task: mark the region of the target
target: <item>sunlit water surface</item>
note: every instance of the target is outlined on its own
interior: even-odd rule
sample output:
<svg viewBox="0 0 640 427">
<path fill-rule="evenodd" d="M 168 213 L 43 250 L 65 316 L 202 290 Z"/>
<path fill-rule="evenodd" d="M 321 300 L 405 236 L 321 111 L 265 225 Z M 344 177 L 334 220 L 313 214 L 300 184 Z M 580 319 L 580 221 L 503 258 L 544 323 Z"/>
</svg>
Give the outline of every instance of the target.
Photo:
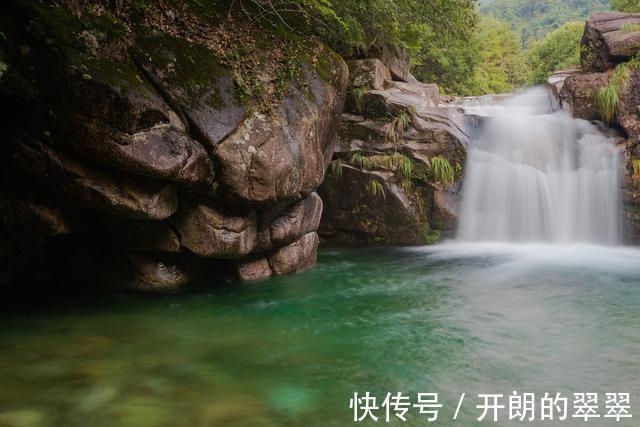
<svg viewBox="0 0 640 427">
<path fill-rule="evenodd" d="M 19 314 L 3 313 L 0 337 L 0 425 L 131 426 L 344 426 L 353 423 L 349 402 L 352 393 L 368 391 L 380 397 L 387 392 L 439 392 L 444 408 L 436 425 L 478 425 L 477 400 L 466 400 L 456 422 L 451 420 L 459 394 L 530 392 L 631 392 L 635 419 L 621 423 L 600 419 L 587 425 L 636 425 L 640 412 L 635 401 L 640 395 L 640 250 L 589 246 L 512 246 L 501 244 L 447 244 L 437 247 L 365 250 L 322 250 L 318 268 L 293 276 L 275 278 L 260 284 L 163 297 L 123 296 Z M 407 422 L 390 425 L 427 425 L 412 409 Z M 560 425 L 586 425 L 570 418 Z"/>
</svg>

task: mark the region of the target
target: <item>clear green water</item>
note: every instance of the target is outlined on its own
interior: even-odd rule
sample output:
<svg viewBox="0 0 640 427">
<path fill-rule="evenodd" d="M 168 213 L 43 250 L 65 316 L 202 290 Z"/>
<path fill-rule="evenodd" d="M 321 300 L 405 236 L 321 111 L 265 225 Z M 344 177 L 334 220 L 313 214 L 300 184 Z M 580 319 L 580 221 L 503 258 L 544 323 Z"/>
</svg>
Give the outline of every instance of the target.
<svg viewBox="0 0 640 427">
<path fill-rule="evenodd" d="M 131 426 L 353 426 L 349 400 L 353 393 L 368 391 L 381 397 L 387 392 L 438 392 L 444 406 L 436 425 L 477 425 L 476 393 L 547 392 L 631 392 L 632 413 L 640 388 L 640 253 L 634 250 L 588 247 L 502 246 L 449 246 L 436 249 L 322 250 L 318 268 L 293 276 L 275 278 L 263 283 L 163 297 L 121 296 L 94 303 L 71 304 L 17 314 L 5 313 L 0 320 L 0 425 Z M 468 393 L 457 422 L 450 420 L 461 392 Z M 389 425 L 427 425 L 412 409 L 407 422 Z M 587 425 L 638 425 L 633 423 L 598 420 Z M 586 425 L 572 419 L 560 425 Z"/>
</svg>

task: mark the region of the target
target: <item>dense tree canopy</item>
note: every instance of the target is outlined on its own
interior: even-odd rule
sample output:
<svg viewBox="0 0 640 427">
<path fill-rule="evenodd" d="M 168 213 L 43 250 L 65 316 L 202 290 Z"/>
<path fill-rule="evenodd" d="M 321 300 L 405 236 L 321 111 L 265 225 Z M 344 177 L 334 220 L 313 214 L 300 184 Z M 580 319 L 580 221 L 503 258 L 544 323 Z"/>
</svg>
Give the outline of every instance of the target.
<svg viewBox="0 0 640 427">
<path fill-rule="evenodd" d="M 574 21 L 584 21 L 591 13 L 610 10 L 609 0 L 486 0 L 481 3 L 481 11 L 503 21 L 510 23 L 513 30 L 519 33 L 525 46 L 534 41 L 543 39 L 548 33 L 562 26 L 565 22 Z M 637 4 L 638 0 L 612 0 L 612 2 L 633 2 Z"/>
<path fill-rule="evenodd" d="M 529 84 L 539 84 L 545 82 L 550 74 L 557 70 L 573 68 L 578 66 L 580 62 L 580 43 L 584 28 L 584 22 L 568 22 L 558 29 L 548 34 L 544 40 L 533 43 L 528 51 L 527 61 L 530 67 Z"/>
<path fill-rule="evenodd" d="M 640 11 L 640 0 L 604 0 L 340 0 L 236 0 L 230 4 L 240 5 L 243 11 L 251 11 L 256 17 L 301 30 L 314 33 L 346 58 L 364 56 L 371 47 L 385 43 L 400 44 L 409 50 L 413 63 L 413 72 L 420 80 L 438 83 L 443 92 L 463 95 L 505 92 L 526 84 L 538 84 L 543 82 L 556 70 L 577 66 L 579 61 L 579 45 L 585 19 L 594 12 L 610 10 Z"/>
<path fill-rule="evenodd" d="M 511 31 L 508 24 L 486 16 L 481 22 L 476 43 L 480 61 L 475 71 L 473 82 L 475 93 L 499 93 L 508 92 L 521 85 L 526 81 L 526 68 L 523 54 L 521 50 L 519 37 Z"/>
</svg>

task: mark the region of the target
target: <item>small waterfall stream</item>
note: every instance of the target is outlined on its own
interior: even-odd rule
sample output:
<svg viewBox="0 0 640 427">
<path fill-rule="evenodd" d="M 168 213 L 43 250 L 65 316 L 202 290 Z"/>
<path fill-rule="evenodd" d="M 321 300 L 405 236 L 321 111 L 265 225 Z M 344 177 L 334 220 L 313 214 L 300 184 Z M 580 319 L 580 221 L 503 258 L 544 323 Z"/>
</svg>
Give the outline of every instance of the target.
<svg viewBox="0 0 640 427">
<path fill-rule="evenodd" d="M 476 241 L 570 243 L 581 242 L 604 244 L 615 244 L 620 242 L 618 152 L 612 141 L 600 132 L 597 127 L 586 121 L 572 118 L 566 111 L 552 112 L 550 97 L 544 88 L 535 88 L 496 104 L 482 106 L 480 102 L 465 105 L 466 112 L 488 117 L 479 136 L 468 149 L 468 153 L 458 235 L 459 241 Z"/>
</svg>

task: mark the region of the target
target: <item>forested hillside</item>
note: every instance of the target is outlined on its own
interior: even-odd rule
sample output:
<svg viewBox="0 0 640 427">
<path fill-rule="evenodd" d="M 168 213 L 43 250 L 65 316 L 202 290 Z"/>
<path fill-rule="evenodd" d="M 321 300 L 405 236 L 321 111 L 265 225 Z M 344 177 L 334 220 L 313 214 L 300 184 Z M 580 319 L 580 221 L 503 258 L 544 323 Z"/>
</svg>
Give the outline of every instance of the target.
<svg viewBox="0 0 640 427">
<path fill-rule="evenodd" d="M 534 41 L 543 39 L 547 34 L 557 29 L 567 22 L 572 21 L 582 21 L 592 13 L 610 10 L 609 0 L 485 0 L 480 3 L 480 11 L 484 14 L 489 15 L 503 21 L 510 23 L 512 29 L 520 35 L 522 42 L 525 47 Z M 621 3 L 629 0 L 616 0 Z"/>
</svg>

